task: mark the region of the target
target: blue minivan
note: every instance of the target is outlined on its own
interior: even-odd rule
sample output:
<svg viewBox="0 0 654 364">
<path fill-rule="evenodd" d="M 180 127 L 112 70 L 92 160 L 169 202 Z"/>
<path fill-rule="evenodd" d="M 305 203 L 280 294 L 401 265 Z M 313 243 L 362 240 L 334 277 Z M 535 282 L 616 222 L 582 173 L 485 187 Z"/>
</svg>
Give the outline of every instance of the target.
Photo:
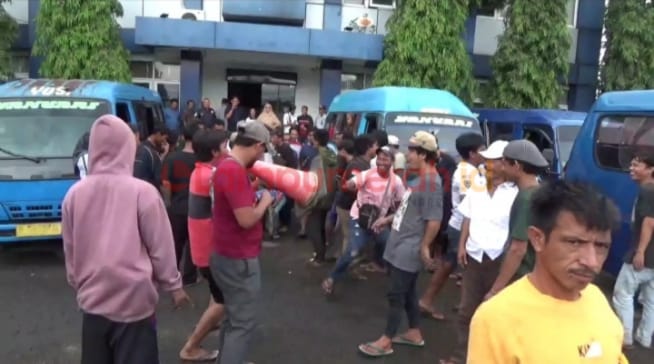
<svg viewBox="0 0 654 364">
<path fill-rule="evenodd" d="M 592 183 L 615 202 L 621 211 L 621 226 L 614 236 L 610 253 L 605 266 L 606 270 L 616 276 L 619 271 L 625 254 L 631 242 L 630 228 L 633 206 L 638 188 L 629 175 L 629 167 L 636 148 L 654 148 L 654 90 L 644 90 L 642 91 L 628 91 L 608 92 L 601 95 L 591 108 L 575 142 L 566 169 L 565 179 L 586 181 Z"/>
<path fill-rule="evenodd" d="M 142 135 L 148 135 L 154 124 L 164 121 L 163 106 L 160 96 L 151 90 L 135 85 L 103 81 L 24 79 L 0 85 L 0 244 L 4 244 L 58 238 L 61 233 L 61 203 L 67 191 L 77 179 L 73 167 L 72 154 L 77 142 L 99 116 L 109 113 L 115 114 L 127 122 L 138 126 Z"/>
<path fill-rule="evenodd" d="M 405 147 L 410 137 L 418 130 L 428 131 L 437 135 L 441 150 L 450 151 L 452 156 L 457 155 L 455 148 L 455 140 L 461 134 L 467 132 L 476 132 L 481 134 L 479 123 L 472 112 L 458 97 L 447 91 L 435 89 L 400 87 L 377 87 L 343 93 L 333 100 L 328 111 L 327 124 L 340 131 L 349 129 L 354 135 L 363 134 L 379 128 L 399 138 L 401 147 Z"/>
<path fill-rule="evenodd" d="M 506 140 L 527 139 L 533 142 L 542 152 L 551 164 L 547 177 L 557 179 L 562 177 L 564 167 L 568 160 L 575 139 L 587 114 L 582 112 L 556 110 L 536 109 L 491 109 L 481 108 L 472 110 L 477 114 L 480 124 L 489 144 L 498 139 Z"/>
</svg>

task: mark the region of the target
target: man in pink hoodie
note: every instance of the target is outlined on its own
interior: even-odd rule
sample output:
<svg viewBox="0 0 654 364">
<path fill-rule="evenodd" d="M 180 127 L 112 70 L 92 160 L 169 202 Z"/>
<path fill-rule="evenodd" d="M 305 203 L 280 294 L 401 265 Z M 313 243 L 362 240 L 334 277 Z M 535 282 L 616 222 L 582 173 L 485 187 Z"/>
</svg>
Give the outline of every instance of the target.
<svg viewBox="0 0 654 364">
<path fill-rule="evenodd" d="M 77 302 L 83 313 L 82 342 L 82 364 L 158 364 L 158 351 L 154 311 L 158 301 L 158 288 L 171 293 L 176 308 L 190 300 L 183 289 L 180 274 L 177 269 L 173 238 L 164 204 L 158 192 L 151 184 L 133 177 L 136 143 L 129 127 L 123 120 L 111 115 L 103 115 L 93 125 L 90 132 L 89 154 L 90 170 L 88 176 L 74 185 L 65 196 L 62 208 L 62 224 L 67 280 L 77 293 Z"/>
</svg>

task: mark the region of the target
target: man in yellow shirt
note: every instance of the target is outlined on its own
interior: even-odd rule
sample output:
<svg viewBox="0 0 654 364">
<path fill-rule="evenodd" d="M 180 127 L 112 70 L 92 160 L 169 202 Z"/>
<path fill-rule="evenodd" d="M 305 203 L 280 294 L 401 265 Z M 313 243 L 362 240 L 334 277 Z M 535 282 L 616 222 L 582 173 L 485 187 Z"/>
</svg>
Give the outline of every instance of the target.
<svg viewBox="0 0 654 364">
<path fill-rule="evenodd" d="M 543 364 L 563 363 L 628 364 L 621 351 L 623 332 L 622 326 L 602 292 L 591 282 L 600 271 L 609 251 L 611 243 L 611 233 L 618 221 L 618 211 L 611 201 L 585 184 L 561 181 L 556 181 L 542 186 L 535 191 L 531 203 L 531 220 L 527 234 L 536 254 L 534 270 L 509 286 L 479 307 L 471 322 L 467 364 Z"/>
</svg>

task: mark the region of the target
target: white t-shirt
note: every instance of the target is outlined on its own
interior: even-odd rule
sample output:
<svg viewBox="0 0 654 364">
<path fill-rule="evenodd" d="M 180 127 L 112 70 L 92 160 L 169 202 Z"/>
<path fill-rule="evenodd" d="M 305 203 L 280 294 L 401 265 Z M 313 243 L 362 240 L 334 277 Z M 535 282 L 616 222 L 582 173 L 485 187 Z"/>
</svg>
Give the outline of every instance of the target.
<svg viewBox="0 0 654 364">
<path fill-rule="evenodd" d="M 88 173 L 89 168 L 88 167 L 88 153 L 84 153 L 78 158 L 77 163 L 76 165 L 80 172 L 80 178 L 82 179 L 86 177 Z"/>
<path fill-rule="evenodd" d="M 486 180 L 484 176 L 477 167 L 465 161 L 460 161 L 452 177 L 451 197 L 452 201 L 452 213 L 448 225 L 457 230 L 461 230 L 461 226 L 463 221 L 463 216 L 459 210 L 458 212 L 458 207 L 465 197 L 469 189 L 474 189 L 480 191 L 486 191 Z"/>
</svg>

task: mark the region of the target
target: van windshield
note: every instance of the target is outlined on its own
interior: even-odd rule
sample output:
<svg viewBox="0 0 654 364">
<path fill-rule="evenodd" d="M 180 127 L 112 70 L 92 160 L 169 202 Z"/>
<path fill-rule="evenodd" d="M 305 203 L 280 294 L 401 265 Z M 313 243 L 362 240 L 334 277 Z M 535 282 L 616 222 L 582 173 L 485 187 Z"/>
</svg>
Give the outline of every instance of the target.
<svg viewBox="0 0 654 364">
<path fill-rule="evenodd" d="M 4 151 L 0 151 L 0 159 L 15 159 L 19 156 L 42 158 L 71 158 L 75 146 L 82 135 L 89 130 L 95 120 L 101 115 L 110 113 L 110 107 L 108 102 L 94 99 L 62 98 L 27 98 L 23 99 L 0 99 L 0 146 Z"/>
<path fill-rule="evenodd" d="M 472 118 L 450 115 L 430 113 L 408 112 L 394 112 L 386 114 L 385 129 L 388 134 L 397 136 L 400 141 L 401 148 L 406 149 L 409 139 L 415 132 L 420 130 L 430 132 L 437 135 L 440 150 L 456 154 L 455 143 L 456 138 L 463 133 L 470 132 L 481 133 L 478 121 Z"/>
<path fill-rule="evenodd" d="M 561 165 L 565 165 L 568 160 L 577 135 L 580 129 L 580 126 L 561 126 L 557 128 L 557 140 L 559 151 L 559 156 Z"/>
</svg>

